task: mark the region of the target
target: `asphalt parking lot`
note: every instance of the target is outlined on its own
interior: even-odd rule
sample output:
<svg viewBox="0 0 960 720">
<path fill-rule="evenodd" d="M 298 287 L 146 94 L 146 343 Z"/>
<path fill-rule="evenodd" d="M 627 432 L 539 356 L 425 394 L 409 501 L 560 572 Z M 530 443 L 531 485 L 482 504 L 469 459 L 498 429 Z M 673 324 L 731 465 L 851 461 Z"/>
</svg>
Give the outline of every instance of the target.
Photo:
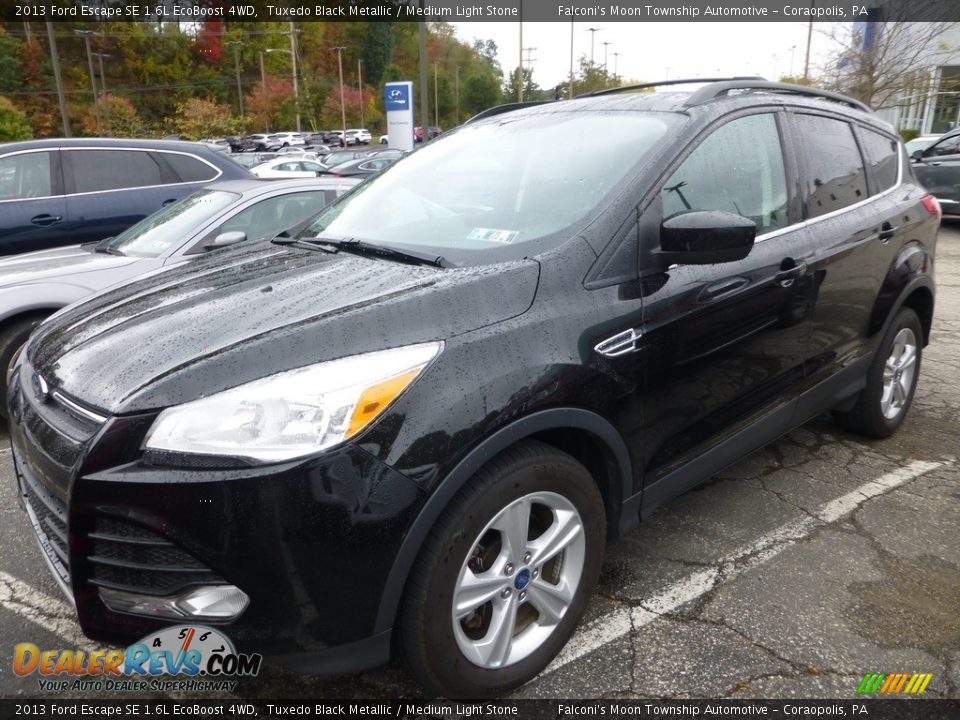
<svg viewBox="0 0 960 720">
<path fill-rule="evenodd" d="M 909 418 L 896 436 L 886 441 L 870 441 L 842 432 L 826 415 L 747 458 L 655 514 L 651 520 L 609 549 L 599 589 L 577 634 L 547 672 L 517 692 L 516 697 L 807 698 L 852 697 L 866 672 L 932 672 L 926 696 L 960 698 L 960 239 L 960 222 L 947 223 L 941 231 L 936 272 L 938 293 L 933 342 L 925 351 L 918 392 Z M 31 641 L 42 648 L 90 648 L 43 563 L 26 517 L 17 505 L 5 427 L 0 436 L 0 697 L 41 697 L 36 677 L 18 678 L 10 669 L 14 644 Z M 392 666 L 328 681 L 271 668 L 239 684 L 237 698 L 412 697 L 420 692 L 401 668 Z"/>
</svg>

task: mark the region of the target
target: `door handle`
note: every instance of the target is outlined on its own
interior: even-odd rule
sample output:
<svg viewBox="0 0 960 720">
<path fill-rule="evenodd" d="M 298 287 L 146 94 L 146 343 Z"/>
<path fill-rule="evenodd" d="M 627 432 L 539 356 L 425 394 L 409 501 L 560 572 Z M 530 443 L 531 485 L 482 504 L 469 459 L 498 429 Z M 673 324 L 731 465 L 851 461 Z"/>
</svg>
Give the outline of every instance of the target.
<svg viewBox="0 0 960 720">
<path fill-rule="evenodd" d="M 927 164 L 933 167 L 938 167 L 942 165 L 942 161 L 938 161 L 934 162 L 930 162 Z"/>
<path fill-rule="evenodd" d="M 775 280 L 784 288 L 788 288 L 792 286 L 796 280 L 807 271 L 807 262 L 794 263 L 791 259 L 787 258 L 781 264 L 782 270 L 775 275 Z M 791 266 L 789 265 L 795 263 Z"/>
<path fill-rule="evenodd" d="M 60 221 L 62 216 L 54 216 L 47 214 L 41 214 L 31 218 L 31 223 L 40 226 L 48 226 Z"/>
<path fill-rule="evenodd" d="M 878 235 L 879 239 L 884 243 L 888 242 L 895 234 L 899 228 L 898 226 L 894 226 L 889 222 L 884 222 L 881 227 L 881 230 Z"/>
</svg>

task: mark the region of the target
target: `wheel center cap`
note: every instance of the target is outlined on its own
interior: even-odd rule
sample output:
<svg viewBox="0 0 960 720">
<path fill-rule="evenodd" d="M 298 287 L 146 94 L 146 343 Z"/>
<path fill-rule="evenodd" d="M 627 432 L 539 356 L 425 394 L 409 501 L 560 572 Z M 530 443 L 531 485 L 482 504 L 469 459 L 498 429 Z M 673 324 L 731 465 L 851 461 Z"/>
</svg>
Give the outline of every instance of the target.
<svg viewBox="0 0 960 720">
<path fill-rule="evenodd" d="M 523 568 L 516 574 L 514 583 L 516 590 L 523 590 L 529 584 L 531 577 L 531 571 L 527 568 Z"/>
</svg>

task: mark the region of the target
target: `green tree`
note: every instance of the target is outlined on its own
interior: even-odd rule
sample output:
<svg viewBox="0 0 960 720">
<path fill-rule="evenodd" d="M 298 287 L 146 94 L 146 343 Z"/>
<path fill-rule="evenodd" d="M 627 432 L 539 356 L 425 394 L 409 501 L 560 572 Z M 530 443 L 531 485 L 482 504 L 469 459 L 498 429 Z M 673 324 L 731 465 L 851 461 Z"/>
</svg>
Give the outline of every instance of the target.
<svg viewBox="0 0 960 720">
<path fill-rule="evenodd" d="M 7 98 L 0 96 L 0 141 L 9 141 L 29 139 L 33 137 L 33 132 L 25 114 L 21 111 Z"/>
<path fill-rule="evenodd" d="M 385 70 L 391 58 L 394 41 L 394 23 L 382 22 L 370 22 L 368 26 L 363 52 L 364 82 L 375 86 L 380 84 Z"/>
</svg>

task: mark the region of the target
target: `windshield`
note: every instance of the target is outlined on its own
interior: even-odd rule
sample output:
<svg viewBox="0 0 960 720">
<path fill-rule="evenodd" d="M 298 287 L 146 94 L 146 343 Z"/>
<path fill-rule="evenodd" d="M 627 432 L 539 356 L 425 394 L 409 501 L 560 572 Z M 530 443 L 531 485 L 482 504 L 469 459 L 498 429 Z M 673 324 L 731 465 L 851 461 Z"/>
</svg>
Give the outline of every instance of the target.
<svg viewBox="0 0 960 720">
<path fill-rule="evenodd" d="M 569 232 L 550 241 L 546 238 L 588 218 L 675 123 L 680 121 L 679 115 L 630 112 L 540 112 L 511 115 L 465 127 L 415 152 L 323 212 L 301 235 L 359 239 L 379 244 L 429 250 L 467 264 L 490 262 L 511 257 L 521 257 L 567 239 Z M 543 238 L 537 248 L 517 247 Z M 516 248 L 511 252 L 488 252 Z"/>
<path fill-rule="evenodd" d="M 105 248 L 130 256 L 143 257 L 156 257 L 161 255 L 173 246 L 180 244 L 191 234 L 224 209 L 241 197 L 237 194 L 223 191 L 201 190 L 159 210 L 128 229 L 105 244 Z"/>
</svg>

